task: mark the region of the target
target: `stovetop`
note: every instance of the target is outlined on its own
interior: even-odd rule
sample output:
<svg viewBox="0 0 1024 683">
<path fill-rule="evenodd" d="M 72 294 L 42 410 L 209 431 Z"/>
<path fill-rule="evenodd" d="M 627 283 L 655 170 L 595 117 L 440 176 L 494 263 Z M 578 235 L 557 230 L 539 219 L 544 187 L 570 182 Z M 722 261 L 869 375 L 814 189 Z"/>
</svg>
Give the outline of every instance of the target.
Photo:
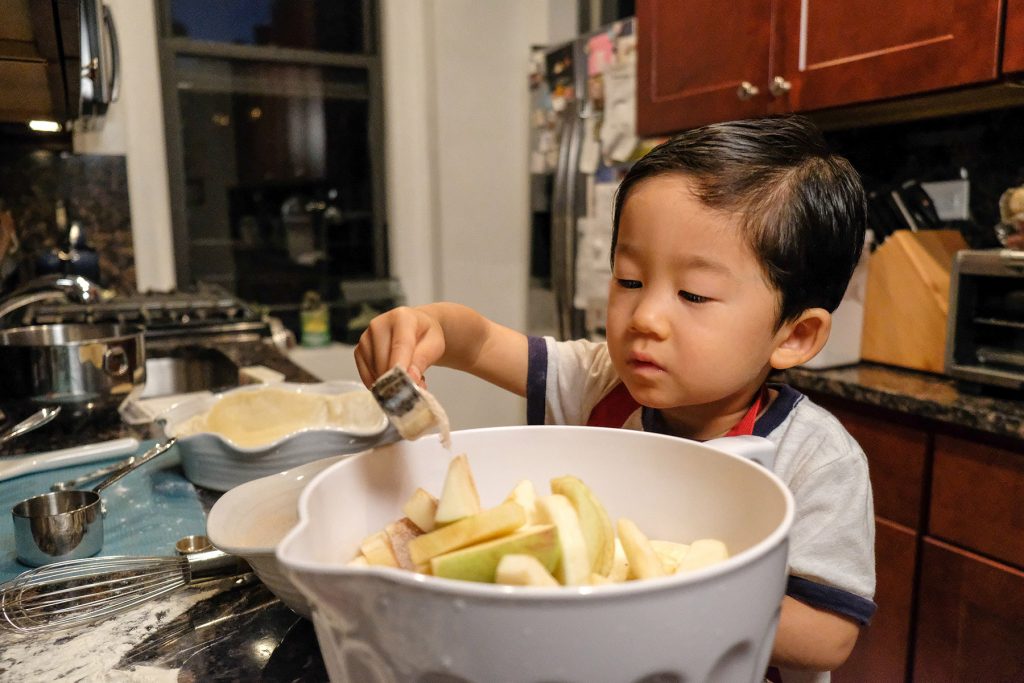
<svg viewBox="0 0 1024 683">
<path fill-rule="evenodd" d="M 55 302 L 49 301 L 32 304 L 16 314 L 21 324 L 113 323 L 125 325 L 138 325 L 144 327 L 147 340 L 181 336 L 239 334 L 269 336 L 271 332 L 266 316 L 252 305 L 241 300 L 220 287 L 209 285 L 203 285 L 193 290 L 143 293 L 119 296 L 92 303 Z"/>
</svg>

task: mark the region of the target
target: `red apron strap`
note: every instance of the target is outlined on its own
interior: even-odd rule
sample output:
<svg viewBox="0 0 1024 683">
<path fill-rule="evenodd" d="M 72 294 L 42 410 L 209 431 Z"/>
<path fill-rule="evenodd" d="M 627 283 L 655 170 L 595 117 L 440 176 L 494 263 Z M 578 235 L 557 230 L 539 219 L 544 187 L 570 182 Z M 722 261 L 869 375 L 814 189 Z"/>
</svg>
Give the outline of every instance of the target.
<svg viewBox="0 0 1024 683">
<path fill-rule="evenodd" d="M 725 436 L 753 435 L 753 431 L 758 415 L 769 399 L 768 388 L 763 384 L 756 398 L 742 418 Z"/>
<path fill-rule="evenodd" d="M 624 383 L 620 382 L 594 406 L 587 420 L 587 426 L 621 428 L 631 414 L 637 410 L 640 406 L 631 395 Z"/>
<path fill-rule="evenodd" d="M 620 382 L 594 406 L 587 420 L 587 426 L 620 428 L 630 416 L 641 406 L 630 394 L 624 383 Z M 758 415 L 769 399 L 767 386 L 763 385 L 754 401 L 741 419 L 725 436 L 752 435 Z"/>
</svg>

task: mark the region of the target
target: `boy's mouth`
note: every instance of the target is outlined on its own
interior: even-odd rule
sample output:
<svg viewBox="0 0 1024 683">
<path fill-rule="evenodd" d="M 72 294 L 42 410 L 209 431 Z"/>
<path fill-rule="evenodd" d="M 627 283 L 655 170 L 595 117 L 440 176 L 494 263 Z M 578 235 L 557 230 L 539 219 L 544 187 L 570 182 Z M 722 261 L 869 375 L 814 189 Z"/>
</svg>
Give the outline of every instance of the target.
<svg viewBox="0 0 1024 683">
<path fill-rule="evenodd" d="M 628 357 L 627 362 L 628 365 L 636 370 L 642 371 L 646 370 L 653 371 L 662 371 L 663 369 L 660 365 L 653 360 L 653 358 L 645 354 L 639 353 L 633 353 Z"/>
</svg>

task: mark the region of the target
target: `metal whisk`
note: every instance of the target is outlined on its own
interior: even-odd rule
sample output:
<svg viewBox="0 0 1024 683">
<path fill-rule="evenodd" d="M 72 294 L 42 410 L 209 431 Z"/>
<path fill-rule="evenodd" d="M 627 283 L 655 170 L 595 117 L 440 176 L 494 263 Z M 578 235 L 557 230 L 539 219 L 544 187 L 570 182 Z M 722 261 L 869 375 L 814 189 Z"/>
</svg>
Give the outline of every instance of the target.
<svg viewBox="0 0 1024 683">
<path fill-rule="evenodd" d="M 245 573 L 250 569 L 244 560 L 217 550 L 212 550 L 183 556 L 161 557 L 108 556 L 58 562 L 28 571 L 0 586 L 0 628 L 26 633 L 55 630 L 86 623 L 126 611 L 157 597 L 216 578 Z"/>
</svg>

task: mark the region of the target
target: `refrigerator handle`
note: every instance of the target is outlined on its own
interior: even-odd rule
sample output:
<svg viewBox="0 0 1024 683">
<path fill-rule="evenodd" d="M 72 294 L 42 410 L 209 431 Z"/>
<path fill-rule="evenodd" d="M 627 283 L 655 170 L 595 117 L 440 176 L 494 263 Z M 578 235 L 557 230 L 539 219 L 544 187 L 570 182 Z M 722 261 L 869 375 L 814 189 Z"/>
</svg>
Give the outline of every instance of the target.
<svg viewBox="0 0 1024 683">
<path fill-rule="evenodd" d="M 579 114 L 579 103 L 575 100 L 568 102 L 562 120 L 563 130 L 560 138 L 558 160 L 553 181 L 552 205 L 552 270 L 559 338 L 567 339 L 574 335 L 574 311 L 576 234 L 577 176 L 582 129 L 582 121 Z"/>
</svg>

